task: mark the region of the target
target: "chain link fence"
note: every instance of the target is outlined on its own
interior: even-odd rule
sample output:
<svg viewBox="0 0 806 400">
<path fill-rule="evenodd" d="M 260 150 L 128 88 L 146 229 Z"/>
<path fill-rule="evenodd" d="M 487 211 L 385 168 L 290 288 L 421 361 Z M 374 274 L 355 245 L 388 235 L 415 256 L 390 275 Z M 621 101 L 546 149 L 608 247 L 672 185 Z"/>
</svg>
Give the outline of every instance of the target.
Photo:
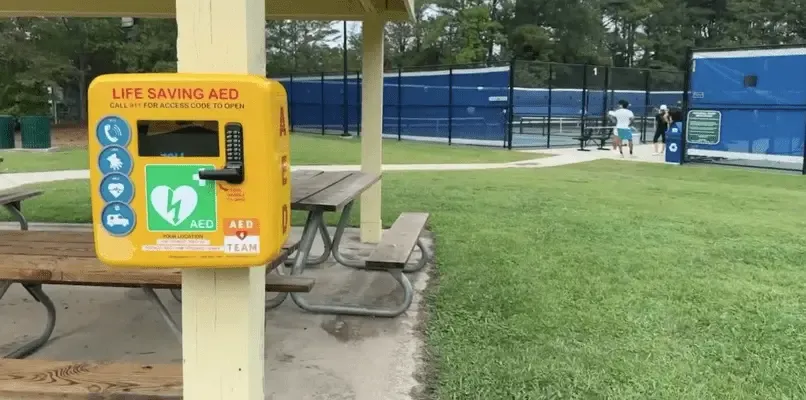
<svg viewBox="0 0 806 400">
<path fill-rule="evenodd" d="M 683 72 L 599 66 L 522 61 L 500 65 L 465 65 L 388 69 L 384 77 L 384 101 L 383 134 L 389 138 L 511 148 L 544 148 L 579 145 L 579 138 L 595 135 L 607 135 L 613 124 L 607 114 L 621 100 L 627 100 L 637 117 L 633 127 L 644 142 L 654 131 L 654 112 L 662 103 L 673 107 L 682 101 Z M 286 88 L 288 94 L 291 126 L 293 131 L 319 133 L 325 135 L 361 135 L 361 74 L 356 71 L 339 72 L 300 73 L 275 76 Z"/>
</svg>

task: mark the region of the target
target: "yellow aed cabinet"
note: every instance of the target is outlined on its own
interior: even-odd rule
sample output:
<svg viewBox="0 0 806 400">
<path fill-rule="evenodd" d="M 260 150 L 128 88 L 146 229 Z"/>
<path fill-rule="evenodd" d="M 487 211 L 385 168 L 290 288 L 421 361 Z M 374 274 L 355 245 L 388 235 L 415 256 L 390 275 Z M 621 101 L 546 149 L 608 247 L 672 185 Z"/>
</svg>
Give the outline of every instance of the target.
<svg viewBox="0 0 806 400">
<path fill-rule="evenodd" d="M 259 76 L 227 74 L 115 74 L 97 77 L 89 87 L 89 146 L 91 193 L 95 247 L 98 258 L 112 267 L 226 268 L 264 265 L 279 255 L 290 229 L 290 192 L 289 137 L 287 125 L 287 96 L 282 84 Z"/>
</svg>

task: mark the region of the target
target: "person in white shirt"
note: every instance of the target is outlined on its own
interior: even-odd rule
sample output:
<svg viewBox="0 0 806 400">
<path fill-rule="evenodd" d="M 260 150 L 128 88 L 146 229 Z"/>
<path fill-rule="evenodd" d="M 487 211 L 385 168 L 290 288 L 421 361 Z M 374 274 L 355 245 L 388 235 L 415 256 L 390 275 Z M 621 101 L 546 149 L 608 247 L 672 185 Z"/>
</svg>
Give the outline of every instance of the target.
<svg viewBox="0 0 806 400">
<path fill-rule="evenodd" d="M 623 158 L 623 150 L 622 145 L 624 141 L 628 141 L 630 154 L 631 156 L 633 152 L 632 130 L 631 126 L 634 120 L 634 113 L 629 110 L 629 103 L 625 100 L 619 100 L 619 109 L 608 112 L 608 115 L 616 121 L 616 131 L 612 140 Z"/>
</svg>

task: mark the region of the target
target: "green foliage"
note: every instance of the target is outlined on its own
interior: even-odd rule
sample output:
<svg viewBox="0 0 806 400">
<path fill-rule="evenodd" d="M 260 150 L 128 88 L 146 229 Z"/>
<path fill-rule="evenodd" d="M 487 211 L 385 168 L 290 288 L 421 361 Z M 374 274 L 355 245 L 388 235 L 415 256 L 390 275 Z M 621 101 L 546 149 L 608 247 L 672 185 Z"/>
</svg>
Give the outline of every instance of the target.
<svg viewBox="0 0 806 400">
<path fill-rule="evenodd" d="M 648 68 L 653 69 L 651 86 L 656 90 L 675 90 L 681 86 L 681 74 L 661 71 L 682 69 L 687 47 L 715 47 L 760 44 L 798 43 L 806 40 L 806 2 L 790 0 L 684 0 L 676 2 L 655 0 L 417 0 L 415 6 L 415 22 L 386 24 L 386 68 L 431 69 L 449 64 L 482 65 L 500 65 L 516 58 L 515 80 L 518 86 L 580 87 L 582 80 L 582 64 Z M 86 88 L 95 76 L 112 72 L 168 72 L 176 70 L 176 23 L 172 20 L 141 20 L 130 30 L 122 29 L 118 18 L 93 19 L 81 18 L 0 18 L 0 113 L 26 114 L 48 112 L 48 86 L 60 88 L 59 93 L 66 93 L 69 117 L 80 119 L 86 116 Z M 318 21 L 267 21 L 266 26 L 268 75 L 342 73 L 343 52 L 341 24 Z M 361 69 L 361 33 L 359 24 L 350 23 L 347 32 L 347 67 L 351 74 Z M 619 69 L 611 75 L 614 88 L 641 88 L 645 83 L 643 73 Z M 548 62 L 576 65 L 553 65 L 550 75 Z"/>
</svg>

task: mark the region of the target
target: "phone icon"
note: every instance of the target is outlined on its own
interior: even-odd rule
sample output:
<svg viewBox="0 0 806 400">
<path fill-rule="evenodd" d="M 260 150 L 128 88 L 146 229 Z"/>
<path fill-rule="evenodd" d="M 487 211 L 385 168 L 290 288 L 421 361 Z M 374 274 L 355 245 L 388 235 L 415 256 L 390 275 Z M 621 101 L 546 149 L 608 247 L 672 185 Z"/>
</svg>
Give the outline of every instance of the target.
<svg viewBox="0 0 806 400">
<path fill-rule="evenodd" d="M 114 127 L 110 124 L 108 123 L 104 125 L 104 134 L 109 141 L 113 143 L 117 143 L 121 134 L 120 129 L 116 126 L 114 126 L 115 134 L 118 136 L 112 136 L 114 135 L 110 132 L 113 128 Z"/>
</svg>

